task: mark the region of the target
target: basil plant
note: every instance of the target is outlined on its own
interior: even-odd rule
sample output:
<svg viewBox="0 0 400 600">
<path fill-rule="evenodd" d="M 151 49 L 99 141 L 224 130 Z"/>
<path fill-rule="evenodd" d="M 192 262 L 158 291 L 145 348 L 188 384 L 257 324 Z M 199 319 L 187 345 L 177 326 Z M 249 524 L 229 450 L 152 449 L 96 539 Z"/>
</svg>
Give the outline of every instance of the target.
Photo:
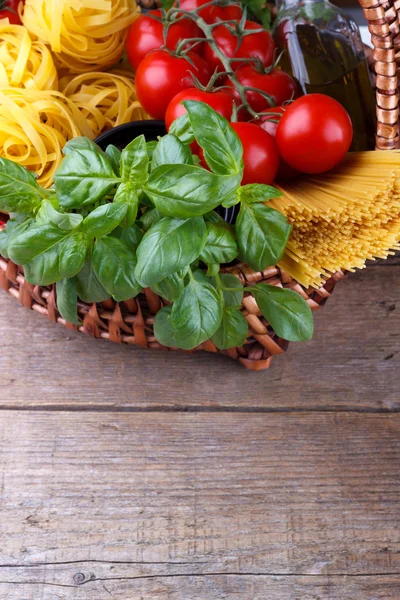
<svg viewBox="0 0 400 600">
<path fill-rule="evenodd" d="M 296 292 L 262 283 L 246 288 L 233 275 L 220 273 L 220 267 L 238 259 L 247 263 L 255 270 L 262 270 L 277 263 L 282 257 L 291 229 L 285 217 L 268 205 L 268 200 L 281 194 L 273 187 L 255 184 L 241 186 L 243 171 L 243 148 L 237 135 L 225 119 L 203 102 L 185 101 L 186 114 L 175 121 L 169 133 L 155 142 L 146 142 L 143 135 L 136 138 L 122 152 L 111 144 L 104 152 L 88 138 L 73 138 L 64 149 L 65 157 L 57 171 L 53 188 L 47 191 L 39 186 L 33 174 L 15 163 L 0 158 L 0 210 L 12 213 L 6 228 L 0 234 L 0 254 L 23 267 L 27 282 L 40 286 L 56 285 L 58 310 L 67 321 L 78 325 L 77 300 L 92 303 L 112 298 L 123 301 L 136 296 L 148 287 L 165 300 L 165 305 L 155 317 L 154 333 L 160 344 L 189 350 L 210 339 L 221 349 L 243 345 L 248 334 L 247 321 L 239 309 L 245 292 L 253 294 L 262 313 L 278 335 L 288 340 L 306 340 L 312 336 L 313 322 L 309 305 Z M 227 207 L 239 205 L 235 227 L 228 225 L 215 210 L 220 205 Z M 209 170 L 202 167 L 189 148 L 194 139 L 202 149 Z"/>
</svg>

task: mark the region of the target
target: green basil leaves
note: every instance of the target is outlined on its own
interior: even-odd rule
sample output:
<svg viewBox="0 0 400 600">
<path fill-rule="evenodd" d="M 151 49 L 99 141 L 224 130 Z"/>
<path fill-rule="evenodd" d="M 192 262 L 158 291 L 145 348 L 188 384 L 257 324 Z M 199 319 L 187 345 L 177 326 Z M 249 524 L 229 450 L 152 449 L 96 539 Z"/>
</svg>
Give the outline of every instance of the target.
<svg viewBox="0 0 400 600">
<path fill-rule="evenodd" d="M 312 334 L 312 321 L 310 308 L 301 296 L 292 291 L 263 284 L 245 288 L 235 276 L 220 272 L 220 265 L 230 264 L 239 257 L 257 271 L 278 263 L 282 256 L 291 230 L 285 216 L 263 203 L 281 194 L 274 187 L 259 184 L 241 185 L 243 174 L 243 148 L 237 135 L 224 118 L 202 102 L 185 101 L 187 113 L 172 124 L 169 134 L 158 140 L 146 142 L 143 135 L 136 138 L 122 151 L 110 144 L 104 153 L 92 140 L 81 137 L 71 140 L 64 148 L 65 158 L 56 173 L 54 189 L 42 190 L 32 174 L 15 163 L 0 158 L 0 210 L 15 213 L 0 236 L 0 253 L 23 266 L 27 282 L 43 286 L 55 284 L 59 313 L 69 322 L 79 324 L 77 298 L 87 303 L 101 302 L 111 297 L 118 301 L 128 300 L 149 287 L 167 302 L 173 303 L 158 312 L 154 320 L 154 334 L 160 344 L 190 350 L 210 340 L 221 350 L 243 345 L 248 335 L 248 322 L 241 310 L 244 293 L 253 294 L 264 317 L 279 336 L 289 340 L 309 339 Z M 215 210 L 218 206 L 231 207 L 238 204 L 240 208 L 235 226 L 229 226 Z M 210 171 L 203 168 L 190 149 L 194 139 L 201 148 Z"/>
<path fill-rule="evenodd" d="M 178 219 L 170 217 L 165 217 L 153 225 L 143 238 L 137 250 L 137 264 L 135 272 L 136 277 L 143 287 L 147 287 L 162 281 L 166 277 L 193 263 L 199 256 L 206 242 L 207 232 L 204 220 L 200 217 L 193 219 Z"/>
</svg>

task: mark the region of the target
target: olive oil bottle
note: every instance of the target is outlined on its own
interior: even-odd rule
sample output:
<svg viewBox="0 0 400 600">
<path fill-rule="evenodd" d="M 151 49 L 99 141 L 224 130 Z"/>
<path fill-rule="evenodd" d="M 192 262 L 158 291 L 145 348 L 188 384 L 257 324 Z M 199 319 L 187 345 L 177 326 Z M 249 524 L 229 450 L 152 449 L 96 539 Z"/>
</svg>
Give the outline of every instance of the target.
<svg viewBox="0 0 400 600">
<path fill-rule="evenodd" d="M 278 15 L 274 29 L 274 36 L 277 46 L 282 52 L 280 63 L 281 68 L 293 76 L 298 82 L 303 94 L 324 93 L 334 98 L 346 108 L 352 121 L 354 132 L 353 141 L 350 150 L 354 151 L 375 149 L 375 127 L 376 121 L 375 100 L 366 59 L 358 28 L 355 22 L 327 0 L 278 0 Z"/>
</svg>

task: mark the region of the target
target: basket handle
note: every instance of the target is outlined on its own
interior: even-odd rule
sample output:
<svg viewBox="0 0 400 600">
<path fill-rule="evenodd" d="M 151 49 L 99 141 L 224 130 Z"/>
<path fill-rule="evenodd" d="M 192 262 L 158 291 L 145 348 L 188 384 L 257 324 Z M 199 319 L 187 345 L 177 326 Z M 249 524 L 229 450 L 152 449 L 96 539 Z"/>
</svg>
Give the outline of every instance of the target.
<svg viewBox="0 0 400 600">
<path fill-rule="evenodd" d="M 376 148 L 381 150 L 394 149 L 398 147 L 399 141 L 399 96 L 396 57 L 396 48 L 400 40 L 400 27 L 396 9 L 393 5 L 392 0 L 359 0 L 367 22 L 373 46 L 374 69 L 376 74 L 377 127 L 376 142 Z"/>
</svg>

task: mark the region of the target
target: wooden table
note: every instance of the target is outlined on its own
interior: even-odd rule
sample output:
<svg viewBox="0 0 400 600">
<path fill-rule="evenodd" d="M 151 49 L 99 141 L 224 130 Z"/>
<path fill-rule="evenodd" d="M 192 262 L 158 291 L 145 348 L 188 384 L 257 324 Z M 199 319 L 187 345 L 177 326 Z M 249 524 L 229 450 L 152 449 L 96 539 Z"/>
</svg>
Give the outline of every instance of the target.
<svg viewBox="0 0 400 600">
<path fill-rule="evenodd" d="M 287 355 L 276 359 L 268 372 L 252 373 L 223 357 L 141 351 L 94 340 L 56 326 L 17 305 L 16 301 L 2 293 L 0 301 L 1 356 L 0 427 L 0 598 L 6 600 L 373 600 L 400 599 L 400 260 L 384 266 L 373 266 L 341 283 L 325 308 L 316 315 L 316 335 L 312 342 L 292 347 Z"/>
</svg>

